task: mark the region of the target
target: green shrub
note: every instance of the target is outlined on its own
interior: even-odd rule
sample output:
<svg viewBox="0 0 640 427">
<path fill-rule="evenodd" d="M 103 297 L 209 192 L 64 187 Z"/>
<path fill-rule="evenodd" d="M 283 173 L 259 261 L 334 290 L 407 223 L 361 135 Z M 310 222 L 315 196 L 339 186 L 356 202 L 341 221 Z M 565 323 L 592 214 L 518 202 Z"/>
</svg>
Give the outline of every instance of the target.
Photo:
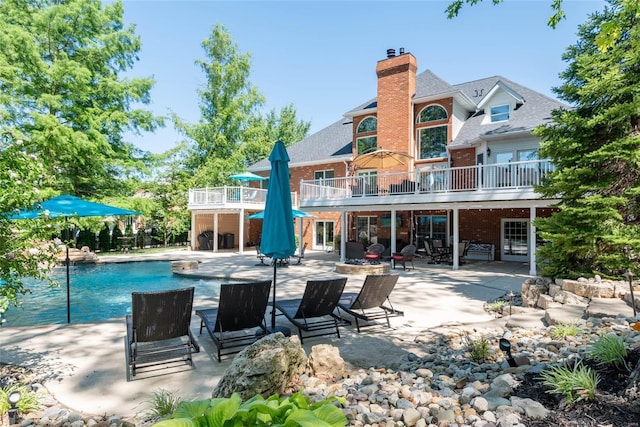
<svg viewBox="0 0 640 427">
<path fill-rule="evenodd" d="M 39 409 L 40 405 L 37 394 L 30 390 L 24 385 L 16 383 L 2 388 L 0 390 L 0 416 L 4 415 L 10 408 L 10 405 L 7 401 L 8 396 L 12 393 L 16 391 L 20 392 L 21 397 L 16 406 L 17 406 L 19 413 L 25 414 Z"/>
<path fill-rule="evenodd" d="M 550 388 L 546 393 L 555 394 L 560 394 L 564 396 L 569 404 L 574 401 L 591 400 L 595 397 L 595 394 L 599 380 L 599 375 L 588 367 L 586 367 L 579 361 L 571 368 L 564 366 L 559 366 L 548 368 L 540 374 L 544 385 Z"/>
<path fill-rule="evenodd" d="M 492 312 L 502 313 L 502 309 L 509 306 L 509 302 L 504 300 L 496 300 L 492 302 L 491 302 L 486 305 L 487 311 Z"/>
<path fill-rule="evenodd" d="M 483 338 L 471 342 L 469 345 L 470 359 L 477 363 L 483 363 L 489 359 L 489 343 L 487 339 Z"/>
<path fill-rule="evenodd" d="M 617 368 L 625 367 L 630 370 L 626 363 L 627 352 L 623 337 L 613 334 L 601 335 L 595 342 L 593 342 L 587 350 L 587 356 L 592 359 L 604 364 L 614 365 Z"/>
<path fill-rule="evenodd" d="M 582 330 L 577 322 L 560 322 L 551 328 L 550 335 L 552 339 L 563 339 L 569 336 L 576 336 L 581 334 Z"/>
<path fill-rule="evenodd" d="M 244 426 L 285 426 L 344 427 L 347 423 L 347 419 L 340 409 L 332 403 L 338 398 L 327 399 L 317 403 L 309 404 L 309 399 L 301 394 L 297 393 L 285 398 L 280 398 L 276 395 L 272 396 L 266 400 L 259 395 L 252 398 L 243 403 L 239 395 L 234 393 L 230 398 L 220 398 L 194 401 L 182 402 L 170 418 L 156 423 L 153 427 L 211 427 Z"/>
</svg>

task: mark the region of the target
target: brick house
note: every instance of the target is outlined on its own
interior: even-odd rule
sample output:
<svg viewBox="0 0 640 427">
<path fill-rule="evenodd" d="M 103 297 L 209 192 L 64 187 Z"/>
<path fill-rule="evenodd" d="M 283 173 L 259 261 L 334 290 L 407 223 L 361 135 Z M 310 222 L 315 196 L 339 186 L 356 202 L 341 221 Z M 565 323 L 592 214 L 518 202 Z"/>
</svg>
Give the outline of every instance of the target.
<svg viewBox="0 0 640 427">
<path fill-rule="evenodd" d="M 394 253 L 410 242 L 420 249 L 438 243 L 451 248 L 453 269 L 458 269 L 461 241 L 472 241 L 469 258 L 530 263 L 530 274 L 536 274 L 535 255 L 537 240 L 533 219 L 550 215 L 557 200 L 542 199 L 533 189 L 553 167 L 547 160 L 538 158 L 539 139 L 532 134 L 534 127 L 551 121 L 551 111 L 566 105 L 498 75 L 452 86 L 428 70 L 418 73 L 417 60 L 411 53 L 389 49 L 385 58 L 377 62 L 377 96 L 344 114 L 341 119 L 289 147 L 291 183 L 295 207 L 316 216 L 311 219 L 297 219 L 296 231 L 311 249 L 331 249 L 338 234 L 343 255 L 344 242 L 358 240 L 367 245 L 377 241 Z M 215 189 L 190 189 L 189 208 L 192 212 L 192 236 L 198 236 L 205 231 L 230 229 L 237 237 L 232 248 L 259 241 L 261 221 L 239 219 L 264 208 L 265 191 L 255 186 L 235 189 L 235 203 L 226 195 L 219 195 L 216 202 L 209 197 Z M 391 165 L 367 166 L 363 161 L 371 151 L 390 151 Z M 267 178 L 270 166 L 266 158 L 248 169 Z M 217 250 L 224 240 L 210 243 L 206 249 Z M 200 242 L 192 238 L 193 249 L 202 249 Z"/>
</svg>

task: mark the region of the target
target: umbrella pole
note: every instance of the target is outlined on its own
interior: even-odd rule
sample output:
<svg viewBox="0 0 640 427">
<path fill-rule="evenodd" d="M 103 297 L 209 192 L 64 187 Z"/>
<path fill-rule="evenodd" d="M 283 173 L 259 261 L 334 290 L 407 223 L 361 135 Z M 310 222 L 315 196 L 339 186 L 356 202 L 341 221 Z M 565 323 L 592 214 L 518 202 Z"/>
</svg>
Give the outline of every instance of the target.
<svg viewBox="0 0 640 427">
<path fill-rule="evenodd" d="M 66 245 L 66 273 L 67 295 L 67 323 L 70 323 L 70 263 L 69 252 L 68 241 Z"/>
<path fill-rule="evenodd" d="M 275 312 L 276 308 L 275 303 L 276 305 L 276 282 L 277 264 L 278 260 L 274 258 L 273 280 L 273 291 L 272 304 L 271 321 L 271 325 L 272 331 L 275 331 L 276 323 L 275 316 L 276 318 Z"/>
</svg>

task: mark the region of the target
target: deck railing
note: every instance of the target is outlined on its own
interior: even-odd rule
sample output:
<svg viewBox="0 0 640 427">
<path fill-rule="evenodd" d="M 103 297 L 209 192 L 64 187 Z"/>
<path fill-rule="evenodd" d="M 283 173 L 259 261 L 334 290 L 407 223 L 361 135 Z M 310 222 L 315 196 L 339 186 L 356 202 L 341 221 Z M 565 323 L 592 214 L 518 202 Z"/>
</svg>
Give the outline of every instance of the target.
<svg viewBox="0 0 640 427">
<path fill-rule="evenodd" d="M 189 189 L 189 199 L 188 203 L 190 207 L 205 206 L 209 207 L 235 205 L 264 205 L 266 202 L 267 190 L 240 186 L 225 186 L 221 187 L 217 187 L 193 189 Z M 293 206 L 297 206 L 297 194 L 293 191 L 291 194 Z"/>
<path fill-rule="evenodd" d="M 300 200 L 341 199 L 351 197 L 382 196 L 391 195 L 456 192 L 504 189 L 530 188 L 541 183 L 544 176 L 555 168 L 548 160 L 535 160 L 509 163 L 446 168 L 423 169 L 412 172 L 407 172 L 301 181 L 300 190 Z"/>
</svg>

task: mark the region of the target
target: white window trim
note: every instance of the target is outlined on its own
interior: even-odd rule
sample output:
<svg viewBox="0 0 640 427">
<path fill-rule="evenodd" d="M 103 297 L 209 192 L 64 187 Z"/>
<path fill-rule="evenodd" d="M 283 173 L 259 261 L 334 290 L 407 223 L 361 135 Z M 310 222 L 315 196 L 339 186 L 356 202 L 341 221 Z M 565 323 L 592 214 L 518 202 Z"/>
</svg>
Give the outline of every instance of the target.
<svg viewBox="0 0 640 427">
<path fill-rule="evenodd" d="M 490 107 L 490 123 L 498 123 L 502 122 L 509 121 L 511 112 L 511 108 L 510 104 L 506 103 L 508 104 L 493 105 L 495 106 Z M 503 112 L 494 114 L 492 111 L 495 108 L 505 107 L 506 105 L 507 109 L 506 113 Z M 503 114 L 507 114 L 507 118 L 502 120 L 494 120 L 494 116 L 501 115 L 505 115 Z"/>
</svg>

